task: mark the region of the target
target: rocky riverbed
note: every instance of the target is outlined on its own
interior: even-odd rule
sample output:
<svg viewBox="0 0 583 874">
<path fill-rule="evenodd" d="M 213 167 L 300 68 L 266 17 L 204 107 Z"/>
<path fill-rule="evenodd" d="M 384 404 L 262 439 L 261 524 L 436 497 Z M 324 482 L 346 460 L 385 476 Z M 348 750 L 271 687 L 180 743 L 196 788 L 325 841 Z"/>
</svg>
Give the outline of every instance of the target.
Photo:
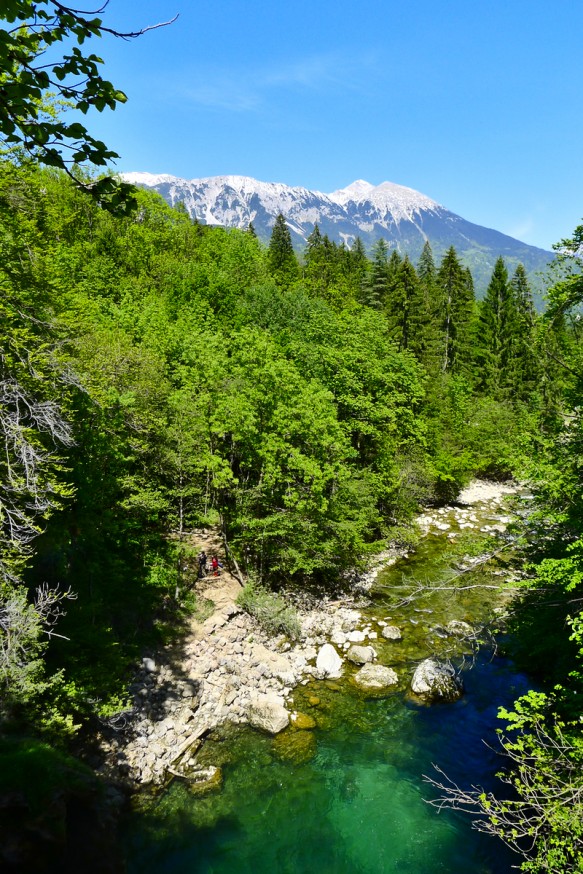
<svg viewBox="0 0 583 874">
<path fill-rule="evenodd" d="M 349 671 L 355 682 L 371 690 L 389 688 L 401 680 L 392 668 L 377 663 L 378 645 L 398 645 L 402 630 L 388 618 L 370 618 L 358 604 L 324 600 L 316 608 L 300 611 L 301 629 L 300 639 L 293 644 L 282 636 L 269 638 L 252 618 L 234 603 L 238 584 L 228 575 L 211 581 L 215 612 L 203 624 L 193 624 L 191 634 L 177 647 L 144 658 L 129 688 L 135 706 L 117 722 L 117 731 L 106 732 L 101 739 L 101 773 L 131 787 L 162 783 L 174 774 L 202 784 L 220 782 L 220 774 L 212 769 L 196 769 L 196 752 L 206 734 L 223 722 L 248 724 L 275 734 L 292 724 L 301 727 L 304 719 L 291 706 L 293 688 L 315 679 L 338 678 Z M 453 540 L 470 527 L 485 533 L 501 533 L 512 519 L 504 509 L 504 498 L 517 489 L 509 484 L 476 483 L 460 495 L 457 506 L 427 511 L 416 520 L 424 534 L 440 533 Z M 399 553 L 391 549 L 378 558 L 374 566 L 361 583 L 371 586 L 378 572 L 399 559 Z M 435 676 L 434 688 L 444 687 L 449 668 L 440 674 L 438 664 L 426 665 L 418 689 L 425 690 L 428 676 Z M 473 629 L 460 621 L 442 629 L 444 634 L 456 638 L 472 637 Z M 454 697 L 461 692 L 457 686 L 450 691 Z"/>
</svg>

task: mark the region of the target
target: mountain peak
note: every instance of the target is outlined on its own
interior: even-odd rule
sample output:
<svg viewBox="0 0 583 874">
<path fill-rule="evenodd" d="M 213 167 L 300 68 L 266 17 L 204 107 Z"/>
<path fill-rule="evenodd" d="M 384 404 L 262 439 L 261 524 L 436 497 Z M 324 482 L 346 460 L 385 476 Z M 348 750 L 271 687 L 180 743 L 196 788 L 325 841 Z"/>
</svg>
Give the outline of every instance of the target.
<svg viewBox="0 0 583 874">
<path fill-rule="evenodd" d="M 433 211 L 441 208 L 437 202 L 415 190 L 398 184 L 386 181 L 376 186 L 364 180 L 357 180 L 345 188 L 338 190 L 328 195 L 332 201 L 344 207 L 354 204 L 361 208 L 364 204 L 370 214 L 371 209 L 377 213 L 377 219 L 381 220 L 390 214 L 395 221 L 411 221 L 415 214 L 421 211 Z"/>
<path fill-rule="evenodd" d="M 374 190 L 375 186 L 364 180 L 358 179 L 345 188 L 337 190 L 327 196 L 335 202 L 343 205 L 349 201 L 356 201 L 365 199 L 370 192 Z"/>
<path fill-rule="evenodd" d="M 478 289 L 486 287 L 498 255 L 503 255 L 510 270 L 520 261 L 530 273 L 542 269 L 553 256 L 497 232 L 468 222 L 418 191 L 386 180 L 377 186 L 359 178 L 346 187 L 328 194 L 282 183 L 263 182 L 247 176 L 227 175 L 186 180 L 167 174 L 125 173 L 121 176 L 129 182 L 158 190 L 171 205 L 181 201 L 192 217 L 206 224 L 245 229 L 252 222 L 260 239 L 268 242 L 277 214 L 284 214 L 296 248 L 303 249 L 316 223 L 322 234 L 336 242 L 351 246 L 357 236 L 370 249 L 381 236 L 392 247 L 414 260 L 418 258 L 426 241 L 430 241 L 436 261 L 453 245 L 465 263 L 472 267 Z"/>
</svg>

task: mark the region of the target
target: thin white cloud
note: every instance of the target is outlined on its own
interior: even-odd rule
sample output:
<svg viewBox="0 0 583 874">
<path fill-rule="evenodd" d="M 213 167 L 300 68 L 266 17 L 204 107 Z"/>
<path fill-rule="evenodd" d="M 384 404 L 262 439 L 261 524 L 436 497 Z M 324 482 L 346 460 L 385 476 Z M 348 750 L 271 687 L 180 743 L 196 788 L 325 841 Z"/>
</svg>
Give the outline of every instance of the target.
<svg viewBox="0 0 583 874">
<path fill-rule="evenodd" d="M 522 241 L 526 241 L 532 237 L 535 230 L 535 223 L 532 217 L 528 216 L 521 219 L 505 230 L 505 233 L 509 236 Z"/>
<path fill-rule="evenodd" d="M 188 85 L 183 90 L 185 97 L 192 103 L 204 107 L 237 112 L 258 112 L 265 108 L 281 91 L 300 90 L 318 91 L 339 90 L 359 91 L 370 80 L 371 70 L 377 63 L 373 55 L 350 56 L 337 52 L 333 52 L 304 58 L 277 67 L 239 70 L 206 71 L 200 85 Z M 189 78 L 195 82 L 199 74 L 191 70 Z"/>
<path fill-rule="evenodd" d="M 225 79 L 221 81 L 216 81 L 211 85 L 205 83 L 198 86 L 190 86 L 185 89 L 185 95 L 190 102 L 200 106 L 221 110 L 226 110 L 236 112 L 247 112 L 259 110 L 262 100 L 260 95 L 247 87 L 245 83 Z"/>
</svg>

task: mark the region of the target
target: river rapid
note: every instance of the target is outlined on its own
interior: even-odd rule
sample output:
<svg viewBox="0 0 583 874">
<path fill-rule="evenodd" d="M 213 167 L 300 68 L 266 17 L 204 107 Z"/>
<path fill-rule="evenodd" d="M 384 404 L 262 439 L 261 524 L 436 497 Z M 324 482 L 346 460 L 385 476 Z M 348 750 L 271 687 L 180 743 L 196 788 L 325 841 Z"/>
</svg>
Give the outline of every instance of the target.
<svg viewBox="0 0 583 874">
<path fill-rule="evenodd" d="M 427 802 L 440 794 L 423 776 L 438 776 L 434 764 L 461 786 L 493 788 L 503 761 L 495 752 L 498 707 L 508 706 L 528 688 L 527 678 L 517 673 L 499 646 L 500 637 L 490 636 L 509 598 L 492 587 L 517 576 L 506 552 L 500 552 L 488 562 L 480 562 L 486 548 L 490 555 L 502 547 L 503 531 L 511 517 L 500 490 L 483 488 L 467 494 L 468 505 L 429 513 L 419 520 L 426 533 L 413 555 L 401 559 L 379 573 L 361 610 L 372 628 L 396 624 L 402 631 L 402 641 L 372 640 L 379 662 L 394 668 L 401 680 L 395 690 L 380 697 L 364 693 L 352 680 L 357 667 L 346 665 L 341 680 L 308 680 L 294 690 L 292 708 L 309 717 L 306 730 L 290 727 L 274 737 L 247 727 L 221 726 L 209 736 L 198 756 L 198 764 L 220 766 L 223 779 L 215 791 L 201 795 L 187 782 L 176 779 L 157 797 L 142 796 L 125 830 L 128 874 L 306 874 L 389 874 L 395 872 L 466 874 L 507 874 L 519 860 L 498 841 L 478 833 L 466 817 L 451 811 L 439 812 Z M 456 703 L 427 706 L 412 700 L 407 689 L 416 664 L 431 654 L 451 660 L 463 677 L 465 693 Z M 453 619 L 469 623 L 476 631 L 475 640 L 460 641 L 444 633 L 444 626 Z"/>
</svg>

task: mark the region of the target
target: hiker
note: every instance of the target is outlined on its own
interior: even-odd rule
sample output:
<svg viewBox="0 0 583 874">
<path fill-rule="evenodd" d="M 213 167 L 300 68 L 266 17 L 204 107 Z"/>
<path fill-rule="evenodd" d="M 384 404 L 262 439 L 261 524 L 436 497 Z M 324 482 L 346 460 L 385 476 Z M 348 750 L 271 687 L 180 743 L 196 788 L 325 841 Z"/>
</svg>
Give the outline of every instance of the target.
<svg viewBox="0 0 583 874">
<path fill-rule="evenodd" d="M 199 578 L 205 577 L 207 573 L 207 556 L 203 549 L 199 555 L 198 559 L 199 569 L 199 575 L 198 573 Z"/>
<path fill-rule="evenodd" d="M 220 576 L 219 569 L 220 564 L 216 555 L 213 555 L 211 560 L 212 572 L 214 576 Z"/>
</svg>

